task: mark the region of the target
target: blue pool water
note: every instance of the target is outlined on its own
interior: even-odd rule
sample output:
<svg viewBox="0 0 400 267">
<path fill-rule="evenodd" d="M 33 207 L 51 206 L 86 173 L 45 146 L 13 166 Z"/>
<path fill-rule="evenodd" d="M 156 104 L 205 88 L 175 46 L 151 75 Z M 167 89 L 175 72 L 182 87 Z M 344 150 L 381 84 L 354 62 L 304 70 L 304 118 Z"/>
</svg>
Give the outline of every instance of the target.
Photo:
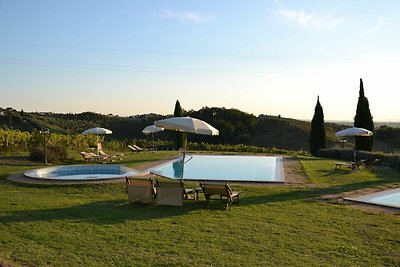
<svg viewBox="0 0 400 267">
<path fill-rule="evenodd" d="M 241 156 L 211 155 L 190 155 L 186 157 L 184 168 L 184 179 L 191 180 L 206 180 L 229 181 L 265 182 L 284 182 L 283 166 L 281 157 L 265 156 Z M 182 160 L 179 159 L 150 170 L 151 172 L 162 176 L 176 179 L 180 179 L 182 174 Z"/>
<path fill-rule="evenodd" d="M 377 193 L 367 195 L 355 198 L 349 199 L 349 200 L 366 203 L 397 208 L 400 208 L 400 188 L 397 189 L 389 190 Z"/>
<path fill-rule="evenodd" d="M 32 178 L 44 179 L 57 180 L 78 180 L 82 181 L 87 180 L 98 180 L 113 179 L 117 179 L 132 175 L 139 173 L 132 169 L 119 165 L 102 165 L 98 164 L 96 165 L 81 165 L 59 166 L 50 167 L 38 169 L 31 170 L 24 173 L 25 176 Z"/>
</svg>

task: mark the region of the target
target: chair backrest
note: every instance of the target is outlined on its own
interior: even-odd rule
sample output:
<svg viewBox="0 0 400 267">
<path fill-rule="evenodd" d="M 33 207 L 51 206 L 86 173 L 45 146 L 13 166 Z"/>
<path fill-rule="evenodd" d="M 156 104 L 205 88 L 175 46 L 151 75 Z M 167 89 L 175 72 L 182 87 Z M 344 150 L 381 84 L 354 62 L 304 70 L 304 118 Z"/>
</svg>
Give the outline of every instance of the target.
<svg viewBox="0 0 400 267">
<path fill-rule="evenodd" d="M 174 182 L 158 181 L 157 179 L 156 183 L 157 187 L 157 203 L 160 205 L 179 206 L 183 206 L 184 194 L 183 182 Z"/>
<path fill-rule="evenodd" d="M 91 152 L 86 152 L 84 151 L 79 153 L 84 157 L 82 158 L 88 159 L 92 158 L 97 157 L 97 155 Z"/>
<path fill-rule="evenodd" d="M 133 145 L 133 147 L 137 150 L 144 150 L 142 148 L 136 145 Z"/>
<path fill-rule="evenodd" d="M 152 178 L 136 178 L 126 177 L 126 188 L 128 195 L 128 201 L 136 201 L 144 203 L 148 203 L 152 202 L 155 197 L 156 192 L 154 186 Z"/>
<path fill-rule="evenodd" d="M 169 187 L 176 188 L 181 187 L 179 188 L 184 188 L 183 182 L 182 181 L 178 182 L 166 181 L 162 181 L 156 180 L 156 186 L 159 187 Z"/>
<path fill-rule="evenodd" d="M 128 145 L 128 148 L 132 150 L 133 151 L 137 151 L 137 150 L 134 146 Z"/>
<path fill-rule="evenodd" d="M 99 150 L 99 154 L 106 157 L 109 155 L 102 150 Z"/>
<path fill-rule="evenodd" d="M 232 191 L 228 184 L 216 184 L 200 183 L 200 185 L 205 195 L 218 195 L 230 197 L 232 195 Z"/>
<path fill-rule="evenodd" d="M 101 143 L 97 143 L 97 149 L 100 150 L 98 151 L 103 150 L 102 145 Z"/>
</svg>

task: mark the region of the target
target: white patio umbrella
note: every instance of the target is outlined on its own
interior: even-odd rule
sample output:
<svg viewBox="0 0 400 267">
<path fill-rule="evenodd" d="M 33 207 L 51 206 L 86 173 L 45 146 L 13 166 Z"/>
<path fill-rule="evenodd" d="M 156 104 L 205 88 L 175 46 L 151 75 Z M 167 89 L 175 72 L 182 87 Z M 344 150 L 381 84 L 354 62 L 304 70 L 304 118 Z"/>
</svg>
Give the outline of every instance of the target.
<svg viewBox="0 0 400 267">
<path fill-rule="evenodd" d="M 142 130 L 142 133 L 147 134 L 145 135 L 150 134 L 152 135 L 152 143 L 153 151 L 155 151 L 154 146 L 154 133 L 156 133 L 164 130 L 164 128 L 155 126 L 156 125 L 150 125 L 146 127 Z"/>
<path fill-rule="evenodd" d="M 189 117 L 171 117 L 173 118 L 162 119 L 164 120 L 155 121 L 154 125 L 158 127 L 162 127 L 165 129 L 182 132 L 184 137 L 183 151 L 182 172 L 182 176 L 181 178 L 183 181 L 184 171 L 185 155 L 187 139 L 187 133 L 192 133 L 206 135 L 219 135 L 219 131 L 208 123 L 198 119 Z"/>
<path fill-rule="evenodd" d="M 373 132 L 370 131 L 366 129 L 362 128 L 354 127 L 350 127 L 352 128 L 347 128 L 338 132 L 335 133 L 336 136 L 341 137 L 354 137 L 354 141 L 355 139 L 355 137 L 360 136 L 368 137 L 373 135 Z M 354 146 L 354 162 L 356 162 L 356 150 Z"/>
<path fill-rule="evenodd" d="M 93 128 L 91 128 L 86 130 L 83 132 L 81 133 L 84 135 L 88 135 L 92 134 L 96 135 L 96 142 L 98 145 L 98 135 L 103 135 L 112 134 L 112 131 L 108 129 L 97 127 Z M 98 146 L 97 148 L 97 152 L 99 155 Z"/>
</svg>

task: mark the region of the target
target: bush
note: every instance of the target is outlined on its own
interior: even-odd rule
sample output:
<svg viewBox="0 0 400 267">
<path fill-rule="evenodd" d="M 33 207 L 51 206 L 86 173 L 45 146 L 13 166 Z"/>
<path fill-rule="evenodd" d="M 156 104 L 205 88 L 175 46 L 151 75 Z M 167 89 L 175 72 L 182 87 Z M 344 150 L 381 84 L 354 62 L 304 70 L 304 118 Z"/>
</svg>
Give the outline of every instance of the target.
<svg viewBox="0 0 400 267">
<path fill-rule="evenodd" d="M 67 158 L 67 150 L 66 146 L 60 145 L 48 145 L 50 146 L 46 146 L 46 152 L 47 162 L 49 163 L 53 163 L 65 161 Z M 44 154 L 43 147 L 41 146 L 35 146 L 30 149 L 30 158 L 32 161 L 43 162 L 44 160 Z"/>
</svg>

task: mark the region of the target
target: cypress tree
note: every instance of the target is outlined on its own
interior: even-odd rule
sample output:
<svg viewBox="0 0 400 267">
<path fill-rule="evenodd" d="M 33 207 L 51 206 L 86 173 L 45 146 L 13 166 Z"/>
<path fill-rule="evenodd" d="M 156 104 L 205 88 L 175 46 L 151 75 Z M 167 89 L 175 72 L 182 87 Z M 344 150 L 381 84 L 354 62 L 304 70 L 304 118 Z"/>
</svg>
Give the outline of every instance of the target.
<svg viewBox="0 0 400 267">
<path fill-rule="evenodd" d="M 182 117 L 183 115 L 182 107 L 181 106 L 179 101 L 177 100 L 175 104 L 174 113 L 174 117 Z M 177 132 L 176 134 L 175 132 L 175 142 L 178 148 L 183 147 L 183 134 L 181 132 Z"/>
<path fill-rule="evenodd" d="M 354 118 L 354 127 L 364 128 L 373 132 L 374 130 L 374 125 L 373 118 L 370 111 L 368 98 L 365 95 L 364 91 L 363 82 L 360 78 L 360 85 L 359 96 L 357 106 L 356 114 Z M 355 144 L 356 150 L 372 151 L 373 141 L 373 136 L 369 137 L 355 137 Z"/>
<path fill-rule="evenodd" d="M 326 147 L 326 136 L 324 122 L 324 118 L 323 109 L 321 105 L 319 100 L 319 96 L 318 96 L 314 114 L 313 118 L 311 122 L 310 138 L 309 143 L 310 141 L 310 151 L 313 155 L 317 155 L 318 150 Z"/>
<path fill-rule="evenodd" d="M 175 104 L 174 113 L 174 117 L 181 117 L 182 115 L 182 109 L 179 101 L 177 100 Z"/>
</svg>

